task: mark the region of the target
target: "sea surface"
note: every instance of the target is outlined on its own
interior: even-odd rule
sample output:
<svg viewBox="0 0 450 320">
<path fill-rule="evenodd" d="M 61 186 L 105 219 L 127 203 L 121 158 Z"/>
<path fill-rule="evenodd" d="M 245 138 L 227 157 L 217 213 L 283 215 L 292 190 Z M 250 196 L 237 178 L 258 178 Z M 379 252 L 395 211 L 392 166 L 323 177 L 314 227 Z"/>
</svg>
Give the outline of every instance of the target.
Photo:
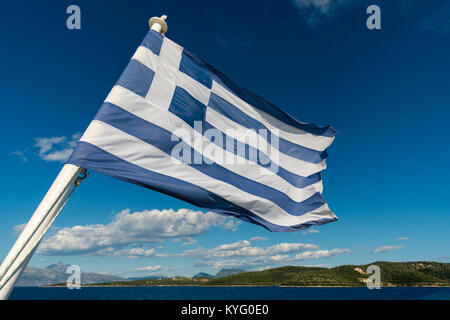
<svg viewBox="0 0 450 320">
<path fill-rule="evenodd" d="M 450 287 L 409 287 L 385 288 L 369 290 L 365 287 L 332 288 L 326 287 L 307 288 L 303 287 L 205 287 L 180 286 L 166 287 L 84 287 L 70 290 L 64 287 L 43 288 L 39 287 L 16 287 L 10 296 L 10 300 L 450 300 Z"/>
</svg>

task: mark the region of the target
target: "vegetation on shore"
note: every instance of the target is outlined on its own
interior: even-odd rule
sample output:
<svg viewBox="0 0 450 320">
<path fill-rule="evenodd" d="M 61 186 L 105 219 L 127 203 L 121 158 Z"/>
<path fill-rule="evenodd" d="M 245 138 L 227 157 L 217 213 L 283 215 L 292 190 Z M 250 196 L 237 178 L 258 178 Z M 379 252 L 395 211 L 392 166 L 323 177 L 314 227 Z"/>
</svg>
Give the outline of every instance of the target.
<svg viewBox="0 0 450 320">
<path fill-rule="evenodd" d="M 121 281 L 93 284 L 88 286 L 303 286 L 307 287 L 322 286 L 349 286 L 353 287 L 366 285 L 367 279 L 370 275 L 365 273 L 369 265 L 344 265 L 332 268 L 288 266 L 260 271 L 248 272 L 217 278 L 200 277 L 196 278 L 185 278 L 149 279 L 126 281 Z M 381 273 L 381 286 L 450 286 L 450 263 L 426 262 L 378 262 L 371 263 L 380 267 Z"/>
</svg>

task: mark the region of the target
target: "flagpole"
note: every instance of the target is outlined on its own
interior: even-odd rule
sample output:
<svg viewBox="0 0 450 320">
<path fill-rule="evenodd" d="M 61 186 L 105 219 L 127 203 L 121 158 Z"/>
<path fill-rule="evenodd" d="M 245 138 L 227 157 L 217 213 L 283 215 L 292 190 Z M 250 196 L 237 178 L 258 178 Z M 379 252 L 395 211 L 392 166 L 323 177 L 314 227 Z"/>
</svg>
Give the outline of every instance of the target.
<svg viewBox="0 0 450 320">
<path fill-rule="evenodd" d="M 84 173 L 86 169 L 70 164 L 66 164 L 62 169 L 38 207 L 6 257 L 0 267 L 0 300 L 4 300 L 8 298 L 16 283 L 42 238 L 55 219 L 70 196 L 73 187 L 76 187 L 79 182 L 79 175 Z"/>
<path fill-rule="evenodd" d="M 64 206 L 74 189 L 79 185 L 80 179 L 80 175 L 85 174 L 86 169 L 72 164 L 66 164 L 62 169 L 26 226 L 16 241 L 14 245 L 0 266 L 0 300 L 7 300 L 20 276 L 26 267 L 38 245 L 48 229 Z M 164 35 L 168 29 L 167 23 L 165 21 L 168 16 L 164 15 L 160 17 L 153 17 L 148 21 L 150 29 L 160 33 Z"/>
</svg>

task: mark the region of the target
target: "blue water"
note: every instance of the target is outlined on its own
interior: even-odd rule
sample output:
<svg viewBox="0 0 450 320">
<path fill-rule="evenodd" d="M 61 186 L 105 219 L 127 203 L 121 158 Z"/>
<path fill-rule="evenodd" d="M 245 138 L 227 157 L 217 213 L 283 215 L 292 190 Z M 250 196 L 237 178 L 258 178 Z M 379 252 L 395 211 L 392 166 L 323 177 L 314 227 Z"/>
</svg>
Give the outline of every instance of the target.
<svg viewBox="0 0 450 320">
<path fill-rule="evenodd" d="M 450 288 L 411 288 L 407 287 L 374 289 L 370 291 L 367 287 L 345 288 L 314 288 L 292 287 L 196 287 L 179 286 L 175 287 L 88 287 L 70 290 L 63 287 L 54 288 L 22 287 L 15 288 L 9 299 L 16 300 L 450 300 Z"/>
</svg>

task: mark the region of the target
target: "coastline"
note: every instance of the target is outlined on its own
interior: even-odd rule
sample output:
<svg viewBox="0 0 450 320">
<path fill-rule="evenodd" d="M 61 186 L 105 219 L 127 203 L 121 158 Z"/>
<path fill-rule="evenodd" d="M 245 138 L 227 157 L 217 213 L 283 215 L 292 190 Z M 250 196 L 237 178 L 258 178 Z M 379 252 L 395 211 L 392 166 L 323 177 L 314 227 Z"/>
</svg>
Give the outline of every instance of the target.
<svg viewBox="0 0 450 320">
<path fill-rule="evenodd" d="M 323 286 L 319 285 L 315 286 L 305 286 L 283 285 L 96 285 L 92 285 L 81 285 L 81 288 L 90 288 L 94 287 L 107 288 L 117 288 L 122 287 L 126 288 L 133 287 L 267 287 L 290 288 L 288 287 L 297 288 L 363 288 L 367 286 Z M 444 286 L 436 285 L 423 285 L 421 286 L 381 286 L 381 289 L 386 288 L 450 288 L 450 285 L 442 285 Z M 35 286 L 35 288 L 65 288 L 65 285 L 48 285 L 46 286 Z"/>
</svg>

